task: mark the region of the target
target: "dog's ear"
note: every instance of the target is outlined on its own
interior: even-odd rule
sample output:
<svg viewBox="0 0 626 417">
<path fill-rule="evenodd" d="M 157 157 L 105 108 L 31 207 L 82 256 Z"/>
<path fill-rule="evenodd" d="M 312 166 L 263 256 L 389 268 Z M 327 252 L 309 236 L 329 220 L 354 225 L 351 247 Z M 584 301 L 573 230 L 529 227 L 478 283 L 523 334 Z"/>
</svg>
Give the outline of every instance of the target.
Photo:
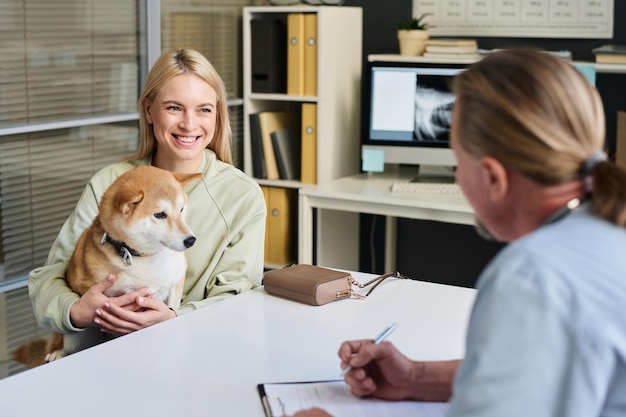
<svg viewBox="0 0 626 417">
<path fill-rule="evenodd" d="M 127 214 L 131 212 L 135 205 L 139 204 L 143 200 L 145 195 L 143 191 L 131 190 L 126 190 L 126 192 L 119 193 L 117 203 L 121 213 L 123 214 Z"/>
<path fill-rule="evenodd" d="M 176 179 L 183 187 L 194 180 L 202 177 L 202 173 L 185 174 L 179 173 L 173 173 L 173 174 Z"/>
</svg>

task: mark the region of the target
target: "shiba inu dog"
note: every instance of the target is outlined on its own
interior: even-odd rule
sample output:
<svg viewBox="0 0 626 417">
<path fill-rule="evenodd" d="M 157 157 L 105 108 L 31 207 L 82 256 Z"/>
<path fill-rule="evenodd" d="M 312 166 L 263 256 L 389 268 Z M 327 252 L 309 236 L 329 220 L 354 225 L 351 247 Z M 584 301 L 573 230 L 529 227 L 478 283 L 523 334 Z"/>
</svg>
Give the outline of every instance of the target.
<svg viewBox="0 0 626 417">
<path fill-rule="evenodd" d="M 68 264 L 66 275 L 67 285 L 81 296 L 93 285 L 111 274 L 116 275 L 116 282 L 104 293 L 110 297 L 119 296 L 147 286 L 160 299 L 173 309 L 179 306 L 187 267 L 186 257 L 183 252 L 194 244 L 196 239 L 185 220 L 187 199 L 183 186 L 203 175 L 201 174 L 176 174 L 151 166 L 140 166 L 120 175 L 106 190 L 99 204 L 99 211 L 92 223 L 80 236 Z M 48 342 L 34 341 L 18 347 L 13 356 L 15 360 L 31 367 L 54 360 L 104 341 L 102 332 L 96 328 L 88 328 L 83 332 L 68 334 L 53 334 Z"/>
</svg>

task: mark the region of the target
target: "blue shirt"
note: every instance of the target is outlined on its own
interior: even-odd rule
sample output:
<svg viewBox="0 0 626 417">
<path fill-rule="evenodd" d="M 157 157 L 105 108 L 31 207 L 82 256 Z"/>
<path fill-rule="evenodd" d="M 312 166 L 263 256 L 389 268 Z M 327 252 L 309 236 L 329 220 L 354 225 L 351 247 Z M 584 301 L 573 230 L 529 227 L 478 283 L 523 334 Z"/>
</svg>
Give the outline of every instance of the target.
<svg viewBox="0 0 626 417">
<path fill-rule="evenodd" d="M 478 293 L 469 324 L 466 345 L 466 355 L 455 381 L 447 416 L 482 417 L 600 416 L 609 417 L 626 416 L 626 231 L 591 214 L 586 204 L 563 219 L 545 226 L 505 247 L 485 270 L 477 283 Z"/>
</svg>

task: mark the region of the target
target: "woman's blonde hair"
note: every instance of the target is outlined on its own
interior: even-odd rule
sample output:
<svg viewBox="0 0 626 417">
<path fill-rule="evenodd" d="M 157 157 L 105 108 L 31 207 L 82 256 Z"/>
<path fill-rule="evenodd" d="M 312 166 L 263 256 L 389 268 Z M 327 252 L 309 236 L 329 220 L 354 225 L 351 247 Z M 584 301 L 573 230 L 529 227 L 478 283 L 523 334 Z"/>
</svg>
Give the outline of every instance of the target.
<svg viewBox="0 0 626 417">
<path fill-rule="evenodd" d="M 461 112 L 456 113 L 454 123 L 458 123 L 460 147 L 475 157 L 491 156 L 542 185 L 557 184 L 579 178 L 592 181 L 592 208 L 599 216 L 626 227 L 626 173 L 608 161 L 598 162 L 589 170 L 587 162 L 603 149 L 605 138 L 605 120 L 603 106 L 598 92 L 570 62 L 544 52 L 522 48 L 502 51 L 490 54 L 456 77 L 453 86 Z"/>
<path fill-rule="evenodd" d="M 217 109 L 216 126 L 214 136 L 207 148 L 215 152 L 217 158 L 232 165 L 231 141 L 232 137 L 226 91 L 223 81 L 217 72 L 207 59 L 200 53 L 191 49 L 181 49 L 162 54 L 149 72 L 143 89 L 138 101 L 138 110 L 140 118 L 140 129 L 138 149 L 132 159 L 141 159 L 153 154 L 156 142 L 152 126 L 147 120 L 144 102 L 153 100 L 161 88 L 174 77 L 182 74 L 191 73 L 196 75 L 205 81 L 215 90 L 217 97 Z"/>
</svg>

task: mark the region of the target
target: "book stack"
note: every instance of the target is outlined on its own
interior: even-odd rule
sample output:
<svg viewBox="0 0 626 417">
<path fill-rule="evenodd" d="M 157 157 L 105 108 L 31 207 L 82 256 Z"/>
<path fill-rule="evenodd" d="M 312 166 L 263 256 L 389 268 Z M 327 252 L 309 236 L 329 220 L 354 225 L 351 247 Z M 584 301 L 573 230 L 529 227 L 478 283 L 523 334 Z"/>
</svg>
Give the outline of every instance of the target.
<svg viewBox="0 0 626 417">
<path fill-rule="evenodd" d="M 595 55 L 596 61 L 598 63 L 626 64 L 626 45 L 620 45 L 608 44 L 592 49 L 592 51 Z"/>
<path fill-rule="evenodd" d="M 427 58 L 444 59 L 457 59 L 478 58 L 479 56 L 477 41 L 473 39 L 433 39 L 425 40 L 425 51 L 423 56 Z"/>
<path fill-rule="evenodd" d="M 250 128 L 252 159 L 253 176 L 260 179 L 273 179 L 296 180 L 300 179 L 301 140 L 297 116 L 295 112 L 277 110 L 275 111 L 266 111 L 250 114 Z"/>
</svg>

